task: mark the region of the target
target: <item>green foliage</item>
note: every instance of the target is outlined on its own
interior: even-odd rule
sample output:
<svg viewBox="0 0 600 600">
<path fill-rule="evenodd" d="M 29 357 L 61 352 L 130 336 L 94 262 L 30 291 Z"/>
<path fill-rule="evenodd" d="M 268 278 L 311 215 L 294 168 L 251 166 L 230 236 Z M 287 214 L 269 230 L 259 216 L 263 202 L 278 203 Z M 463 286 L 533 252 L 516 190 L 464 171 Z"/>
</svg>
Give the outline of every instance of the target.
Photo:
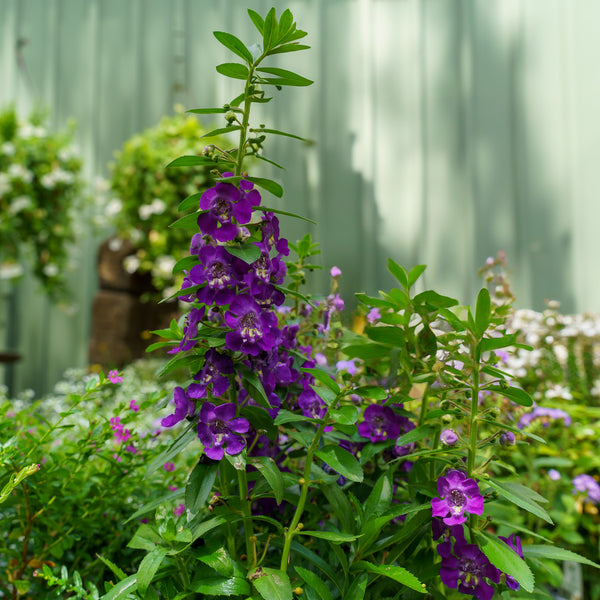
<svg viewBox="0 0 600 600">
<path fill-rule="evenodd" d="M 33 112 L 27 120 L 20 119 L 13 107 L 0 111 L 0 274 L 2 278 L 16 279 L 23 274 L 23 263 L 28 263 L 44 291 L 54 301 L 68 299 L 67 274 L 69 267 L 69 249 L 76 239 L 74 215 L 83 208 L 81 173 L 81 161 L 72 148 L 73 122 L 63 131 L 53 132 L 48 128 L 46 115 L 40 112 Z"/>
<path fill-rule="evenodd" d="M 200 155 L 205 144 L 201 138 L 207 133 L 195 118 L 179 112 L 172 116 L 166 116 L 155 126 L 128 139 L 115 155 L 115 160 L 111 165 L 110 188 L 115 197 L 108 205 L 108 211 L 120 237 L 131 240 L 137 251 L 125 259 L 123 267 L 130 272 L 149 273 L 154 287 L 161 293 L 161 297 L 168 297 L 181 281 L 182 276 L 173 277 L 172 270 L 176 262 L 188 254 L 190 237 L 188 230 L 170 227 L 171 223 L 180 217 L 181 203 L 189 196 L 195 195 L 195 199 L 183 208 L 188 211 L 194 207 L 197 211 L 201 192 L 212 184 L 215 178 L 209 173 L 215 162 L 210 158 L 215 145 L 226 148 L 227 141 L 216 138 L 210 141 L 213 145 L 206 148 L 207 155 Z M 191 213 L 189 217 L 195 225 L 196 217 Z"/>
</svg>

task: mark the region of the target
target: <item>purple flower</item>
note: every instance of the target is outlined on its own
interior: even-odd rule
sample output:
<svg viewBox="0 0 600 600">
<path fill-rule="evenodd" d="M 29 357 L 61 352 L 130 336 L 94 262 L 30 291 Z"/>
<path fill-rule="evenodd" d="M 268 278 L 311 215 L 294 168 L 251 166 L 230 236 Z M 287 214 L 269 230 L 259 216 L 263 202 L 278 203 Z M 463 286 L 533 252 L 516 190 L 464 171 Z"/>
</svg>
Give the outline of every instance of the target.
<svg viewBox="0 0 600 600">
<path fill-rule="evenodd" d="M 498 536 L 504 542 L 523 559 L 523 554 L 522 549 L 521 542 L 520 538 L 513 533 L 509 538 Z M 506 575 L 506 584 L 510 589 L 515 590 L 519 590 L 520 585 L 515 578 L 509 575 Z"/>
<path fill-rule="evenodd" d="M 369 323 L 372 324 L 374 323 L 382 317 L 378 308 L 372 308 L 368 313 L 366 318 Z"/>
<path fill-rule="evenodd" d="M 446 429 L 441 432 L 440 436 L 440 440 L 443 444 L 447 446 L 451 446 L 455 444 L 458 440 L 458 436 L 454 430 L 450 429 Z"/>
<path fill-rule="evenodd" d="M 174 414 L 167 416 L 161 420 L 161 427 L 171 427 L 178 423 L 187 417 L 190 417 L 194 415 L 196 405 L 194 401 L 189 398 L 185 390 L 179 386 L 174 389 L 174 395 L 175 409 Z"/>
<path fill-rule="evenodd" d="M 185 504 L 179 504 L 178 506 L 173 509 L 173 512 L 176 517 L 178 517 L 182 515 L 185 511 Z"/>
<path fill-rule="evenodd" d="M 462 524 L 467 520 L 466 513 L 481 515 L 483 511 L 483 500 L 476 481 L 466 477 L 465 473 L 457 470 L 449 470 L 446 475 L 440 477 L 437 482 L 437 487 L 440 498 L 431 499 L 432 516 L 442 517 L 445 524 L 450 526 Z"/>
<path fill-rule="evenodd" d="M 357 367 L 355 363 L 355 359 L 348 360 L 341 360 L 336 363 L 336 370 L 339 371 L 345 370 L 352 376 L 356 374 L 357 370 Z"/>
<path fill-rule="evenodd" d="M 368 439 L 372 442 L 378 442 L 396 438 L 399 436 L 401 429 L 397 416 L 391 408 L 387 406 L 382 406 L 375 404 L 371 404 L 365 410 L 363 420 L 358 426 L 358 433 L 363 437 Z"/>
<path fill-rule="evenodd" d="M 454 544 L 451 555 L 449 552 L 442 556 L 442 560 L 440 568 L 440 576 L 444 585 L 465 594 L 472 595 L 479 600 L 491 600 L 494 594 L 494 588 L 485 578 L 495 583 L 500 583 L 500 571 L 492 565 L 483 552 L 475 545 L 462 543 L 457 540 Z"/>
<path fill-rule="evenodd" d="M 204 307 L 200 308 L 192 308 L 186 316 L 185 319 L 185 324 L 183 328 L 183 336 L 181 342 L 170 350 L 169 353 L 177 353 L 181 351 L 187 351 L 194 347 L 197 342 L 194 338 L 198 335 L 198 325 L 201 319 L 204 317 L 205 311 Z"/>
<path fill-rule="evenodd" d="M 573 479 L 572 483 L 574 487 L 574 491 L 586 492 L 589 500 L 593 503 L 596 504 L 600 502 L 600 486 L 596 480 L 592 476 L 585 474 L 580 474 Z"/>
<path fill-rule="evenodd" d="M 207 212 L 200 214 L 198 218 L 198 225 L 202 233 L 210 236 L 221 243 L 233 240 L 238 234 L 237 224 L 233 222 L 233 218 L 240 224 L 249 223 L 252 212 L 252 206 L 251 202 L 242 191 L 232 184 L 225 182 L 218 182 L 214 187 L 207 190 L 200 199 L 200 209 Z"/>
<path fill-rule="evenodd" d="M 233 331 L 226 333 L 226 342 L 230 350 L 239 351 L 256 356 L 262 350 L 268 351 L 276 346 L 279 340 L 280 334 L 277 324 L 277 319 L 274 313 L 262 310 L 249 294 L 243 294 L 234 299 L 224 317 L 225 322 Z"/>
<path fill-rule="evenodd" d="M 561 479 L 561 474 L 557 470 L 552 468 L 548 470 L 547 474 L 550 479 L 554 481 L 557 481 Z"/>
<path fill-rule="evenodd" d="M 302 410 L 303 415 L 311 418 L 320 419 L 325 416 L 327 408 L 324 402 L 310 386 L 306 385 L 298 398 L 298 404 Z"/>
<path fill-rule="evenodd" d="M 530 413 L 526 413 L 521 416 L 517 426 L 521 429 L 530 424 L 535 420 L 539 419 L 545 427 L 549 426 L 550 422 L 554 420 L 561 419 L 563 420 L 565 426 L 571 425 L 571 418 L 565 411 L 557 408 L 555 409 L 537 406 Z"/>
<path fill-rule="evenodd" d="M 242 279 L 242 261 L 232 256 L 221 246 L 206 246 L 200 250 L 199 256 L 201 263 L 193 267 L 189 274 L 190 282 L 194 285 L 206 284 L 196 294 L 199 302 L 209 305 L 214 303 L 218 305 L 225 305 L 230 303 L 235 296 L 235 287 Z"/>
<path fill-rule="evenodd" d="M 202 406 L 197 430 L 199 439 L 203 445 L 206 456 L 214 460 L 222 460 L 225 451 L 230 455 L 239 454 L 245 446 L 245 440 L 242 434 L 246 433 L 249 428 L 249 422 L 243 417 L 235 418 L 236 406 L 233 402 L 216 406 L 209 402 L 205 402 Z"/>
<path fill-rule="evenodd" d="M 331 277 L 337 277 L 341 275 L 342 273 L 341 269 L 338 268 L 340 267 L 334 266 L 330 269 L 330 273 Z"/>
<path fill-rule="evenodd" d="M 192 398 L 206 398 L 209 388 L 212 388 L 212 395 L 215 397 L 221 396 L 229 388 L 230 382 L 228 375 L 232 374 L 234 369 L 232 360 L 229 356 L 221 354 L 214 348 L 210 348 L 205 354 L 205 363 L 203 368 L 193 378 L 199 382 L 190 384 L 187 390 L 188 395 Z"/>
</svg>

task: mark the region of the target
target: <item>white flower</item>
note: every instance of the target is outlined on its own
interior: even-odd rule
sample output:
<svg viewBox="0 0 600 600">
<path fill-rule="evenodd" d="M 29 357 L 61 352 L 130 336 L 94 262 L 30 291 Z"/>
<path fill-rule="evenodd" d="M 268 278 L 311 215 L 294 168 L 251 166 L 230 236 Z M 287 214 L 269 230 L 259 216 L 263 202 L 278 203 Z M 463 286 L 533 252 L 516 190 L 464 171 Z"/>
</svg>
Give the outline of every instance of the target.
<svg viewBox="0 0 600 600">
<path fill-rule="evenodd" d="M 20 164 L 14 163 L 9 166 L 8 171 L 8 175 L 13 179 L 20 179 L 27 183 L 31 182 L 33 178 L 33 173 Z"/>
<path fill-rule="evenodd" d="M 110 239 L 108 245 L 109 249 L 113 252 L 117 252 L 121 249 L 122 245 L 122 239 L 118 237 L 115 237 Z"/>
<path fill-rule="evenodd" d="M 45 188 L 50 190 L 54 188 L 56 184 L 56 182 L 53 171 L 42 176 L 40 180 L 41 185 Z"/>
<path fill-rule="evenodd" d="M 129 232 L 129 237 L 131 240 L 133 244 L 137 244 L 141 241 L 143 237 L 143 233 L 140 230 L 136 229 L 131 229 Z"/>
<path fill-rule="evenodd" d="M 138 211 L 139 215 L 142 220 L 146 220 L 150 218 L 154 213 L 153 209 L 151 205 L 144 204 L 139 207 Z"/>
<path fill-rule="evenodd" d="M 122 208 L 122 204 L 121 200 L 117 198 L 112 198 L 106 207 L 106 213 L 107 217 L 111 218 L 115 216 L 120 212 Z"/>
<path fill-rule="evenodd" d="M 152 202 L 151 206 L 154 214 L 161 214 L 165 211 L 166 207 L 166 205 L 161 199 L 157 198 L 155 198 Z"/>
<path fill-rule="evenodd" d="M 12 279 L 21 276 L 23 273 L 23 269 L 20 264 L 16 263 L 7 263 L 9 262 L 0 264 L 0 279 Z"/>
<path fill-rule="evenodd" d="M 17 150 L 12 142 L 4 142 L 0 147 L 0 152 L 5 155 L 8 156 L 13 156 Z"/>
<path fill-rule="evenodd" d="M 152 271 L 155 276 L 162 278 L 170 278 L 172 274 L 172 270 L 176 263 L 175 259 L 171 256 L 165 255 L 160 255 L 156 260 L 156 262 Z"/>
<path fill-rule="evenodd" d="M 124 258 L 123 262 L 123 266 L 126 272 L 133 274 L 138 269 L 140 265 L 140 261 L 137 256 L 131 255 Z"/>
<path fill-rule="evenodd" d="M 6 195 L 10 192 L 12 188 L 9 177 L 6 173 L 0 173 L 0 198 Z"/>
<path fill-rule="evenodd" d="M 9 212 L 14 215 L 23 210 L 30 207 L 32 203 L 31 199 L 27 196 L 19 196 L 14 198 L 10 204 L 9 208 Z"/>
<path fill-rule="evenodd" d="M 46 276 L 49 277 L 54 277 L 59 273 L 59 269 L 57 265 L 53 263 L 48 263 L 43 267 L 43 271 Z"/>
</svg>

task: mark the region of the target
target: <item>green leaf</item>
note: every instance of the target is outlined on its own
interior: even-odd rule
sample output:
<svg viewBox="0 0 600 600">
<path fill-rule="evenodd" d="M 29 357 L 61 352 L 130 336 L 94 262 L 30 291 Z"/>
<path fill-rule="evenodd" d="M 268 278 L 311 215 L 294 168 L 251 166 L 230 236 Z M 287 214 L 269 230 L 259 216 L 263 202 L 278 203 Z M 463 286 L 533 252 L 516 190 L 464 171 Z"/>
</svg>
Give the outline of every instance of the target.
<svg viewBox="0 0 600 600">
<path fill-rule="evenodd" d="M 143 558 L 140 564 L 136 575 L 137 581 L 138 591 L 144 596 L 153 579 L 156 572 L 162 563 L 168 551 L 168 548 L 159 546 L 155 548 Z"/>
<path fill-rule="evenodd" d="M 260 72 L 270 74 L 282 79 L 287 83 L 281 85 L 304 86 L 312 85 L 313 81 L 299 75 L 291 71 L 279 68 L 271 67 L 264 67 L 255 69 Z"/>
<path fill-rule="evenodd" d="M 188 197 L 179 204 L 177 210 L 180 212 L 184 212 L 192 208 L 193 208 L 197 211 L 199 207 L 199 203 L 200 199 L 204 192 L 198 192 Z"/>
<path fill-rule="evenodd" d="M 293 596 L 289 578 L 284 571 L 268 568 L 262 568 L 260 567 L 248 576 L 264 600 L 292 600 Z"/>
<path fill-rule="evenodd" d="M 263 134 L 261 133 L 273 134 L 287 137 L 299 140 L 305 142 L 309 143 L 313 143 L 313 141 L 306 138 L 301 137 L 297 135 L 281 131 L 276 129 L 264 128 L 260 128 L 258 129 L 251 129 L 250 131 L 254 133 Z"/>
<path fill-rule="evenodd" d="M 247 243 L 247 244 L 235 246 L 224 246 L 225 250 L 230 254 L 238 258 L 248 264 L 251 264 L 260 258 L 261 254 L 261 251 L 259 247 L 253 243 Z"/>
<path fill-rule="evenodd" d="M 378 386 L 370 385 L 364 385 L 366 386 L 361 386 L 352 390 L 352 394 L 356 394 L 363 398 L 371 399 L 376 401 L 380 401 L 384 400 L 388 397 L 388 393 L 385 389 Z"/>
<path fill-rule="evenodd" d="M 305 421 L 314 422 L 314 420 L 301 414 L 297 414 L 283 409 L 280 409 L 274 421 L 274 423 L 276 426 L 292 422 L 298 422 Z"/>
<path fill-rule="evenodd" d="M 118 566 L 108 559 L 97 553 L 97 558 L 106 565 L 119 580 L 120 581 L 126 578 L 127 576 L 124 571 L 121 570 Z M 44 573 L 46 573 L 46 568 L 48 568 L 46 564 L 43 565 Z"/>
<path fill-rule="evenodd" d="M 258 469 L 273 491 L 277 503 L 279 504 L 283 501 L 284 487 L 284 481 L 281 473 L 275 462 L 272 458 L 264 456 L 259 457 L 254 457 L 249 460 L 250 464 Z"/>
<path fill-rule="evenodd" d="M 429 436 L 436 430 L 436 426 L 427 425 L 423 425 L 415 428 L 399 437 L 395 443 L 397 446 L 401 446 L 419 441 Z"/>
<path fill-rule="evenodd" d="M 345 534 L 340 532 L 324 531 L 316 531 L 302 530 L 297 533 L 300 535 L 304 535 L 325 540 L 336 543 L 349 543 L 357 539 L 358 536 L 349 534 Z"/>
<path fill-rule="evenodd" d="M 313 551 L 295 541 L 292 541 L 291 550 L 292 548 L 293 555 L 299 555 L 316 566 L 318 568 L 341 590 L 339 574 L 335 571 L 329 563 L 325 561 Z"/>
<path fill-rule="evenodd" d="M 105 594 L 101 598 L 100 600 L 126 600 L 130 594 L 136 591 L 137 587 L 137 575 L 133 574 L 118 583 Z"/>
<path fill-rule="evenodd" d="M 240 40 L 235 36 L 227 32 L 213 31 L 213 34 L 218 41 L 230 50 L 243 59 L 249 64 L 252 64 L 254 60 L 252 55 L 241 40 Z"/>
<path fill-rule="evenodd" d="M 363 600 L 364 598 L 367 585 L 368 581 L 368 575 L 366 572 L 362 572 L 355 578 L 351 579 L 351 583 L 349 587 L 342 596 L 344 600 Z"/>
<path fill-rule="evenodd" d="M 178 489 L 178 490 L 171 492 L 153 500 L 149 502 L 144 505 L 139 509 L 132 514 L 124 523 L 127 523 L 132 520 L 136 519 L 141 516 L 155 510 L 159 505 L 165 502 L 170 502 L 179 498 L 184 495 L 184 489 Z"/>
<path fill-rule="evenodd" d="M 507 347 L 512 346 L 517 342 L 518 333 L 513 334 L 505 335 L 495 338 L 484 338 L 481 342 L 481 351 L 484 352 Z"/>
<path fill-rule="evenodd" d="M 238 131 L 242 129 L 242 127 L 238 125 L 233 126 L 229 126 L 213 130 L 200 136 L 200 139 L 205 138 L 213 137 L 224 134 L 233 132 Z"/>
<path fill-rule="evenodd" d="M 321 600 L 333 600 L 333 597 L 330 591 L 323 581 L 314 573 L 302 567 L 295 566 L 294 569 L 303 580 L 314 589 Z"/>
<path fill-rule="evenodd" d="M 259 155 L 252 153 L 247 153 L 247 155 L 251 156 L 256 159 L 266 162 L 282 170 L 286 170 L 283 166 L 276 162 L 261 155 Z"/>
<path fill-rule="evenodd" d="M 418 578 L 404 568 L 393 565 L 388 565 L 374 564 L 367 561 L 358 561 L 352 565 L 352 569 L 362 570 L 379 575 L 383 575 L 420 593 L 427 593 L 426 586 L 420 582 Z"/>
<path fill-rule="evenodd" d="M 320 487 L 327 500 L 331 505 L 333 512 L 339 519 L 343 530 L 350 532 L 354 530 L 354 516 L 355 512 L 352 507 L 345 493 L 342 491 L 337 483 L 330 484 L 322 484 Z"/>
<path fill-rule="evenodd" d="M 544 444 L 548 443 L 542 438 L 534 434 L 526 432 L 517 428 L 489 419 L 478 419 L 479 421 L 500 429 L 508 430 L 532 439 L 540 443 Z"/>
<path fill-rule="evenodd" d="M 389 347 L 376 343 L 362 343 L 350 344 L 342 347 L 342 352 L 351 358 L 356 358 L 369 359 L 389 357 L 390 353 Z"/>
<path fill-rule="evenodd" d="M 238 367 L 238 371 L 242 379 L 242 384 L 244 388 L 253 399 L 263 408 L 270 411 L 273 408 L 270 403 L 267 397 L 263 386 L 256 373 L 251 370 L 246 366 L 240 364 Z"/>
<path fill-rule="evenodd" d="M 533 400 L 529 394 L 525 390 L 514 387 L 507 387 L 499 385 L 493 385 L 486 388 L 489 390 L 494 391 L 504 396 L 522 406 L 529 407 L 533 405 Z"/>
<path fill-rule="evenodd" d="M 165 168 L 183 167 L 198 166 L 209 166 L 214 167 L 218 166 L 213 159 L 207 157 L 195 155 L 186 155 L 178 158 L 169 163 Z M 229 160 L 224 162 L 230 162 Z"/>
<path fill-rule="evenodd" d="M 480 338 L 489 326 L 491 315 L 491 301 L 489 292 L 486 288 L 482 288 L 479 293 L 477 298 L 475 315 L 476 335 Z"/>
<path fill-rule="evenodd" d="M 269 10 L 264 21 L 263 29 L 262 33 L 263 37 L 263 51 L 266 52 L 270 50 L 272 43 L 277 37 L 277 27 L 276 12 L 274 7 Z"/>
<path fill-rule="evenodd" d="M 389 257 L 387 267 L 390 272 L 398 281 L 404 289 L 409 289 L 408 280 L 408 276 L 405 268 L 399 265 L 393 260 Z"/>
<path fill-rule="evenodd" d="M 159 545 L 163 543 L 163 541 L 160 535 L 153 527 L 148 524 L 142 523 L 138 528 L 130 541 L 128 542 L 127 547 L 135 549 L 141 549 L 150 552 L 156 548 Z"/>
<path fill-rule="evenodd" d="M 170 224 L 168 228 L 175 229 L 198 229 L 198 218 L 201 213 L 202 212 L 198 211 L 184 216 Z"/>
<path fill-rule="evenodd" d="M 297 43 L 289 43 L 277 47 L 269 51 L 268 54 L 269 55 L 303 50 L 310 49 L 310 46 L 306 45 L 302 45 Z"/>
<path fill-rule="evenodd" d="M 223 63 L 216 67 L 217 72 L 223 75 L 231 78 L 243 80 L 247 80 L 250 74 L 248 69 L 245 65 L 238 63 Z"/>
<path fill-rule="evenodd" d="M 202 508 L 210 495 L 218 470 L 218 462 L 212 462 L 205 464 L 199 460 L 189 477 L 185 490 L 185 506 L 192 516 L 196 516 Z"/>
<path fill-rule="evenodd" d="M 153 473 L 171 459 L 179 454 L 193 441 L 197 438 L 195 423 L 190 423 L 184 432 L 179 435 L 173 443 L 150 462 L 145 471 L 144 478 L 148 478 Z"/>
<path fill-rule="evenodd" d="M 508 575 L 514 577 L 519 584 L 528 592 L 532 592 L 534 588 L 534 576 L 526 562 L 507 544 L 493 536 L 484 532 L 479 532 L 477 536 L 479 543 L 481 549 L 493 565 Z"/>
<path fill-rule="evenodd" d="M 174 266 L 172 271 L 175 275 L 175 273 L 182 272 L 186 270 L 189 270 L 199 262 L 197 255 L 189 255 L 191 256 L 186 256 L 179 260 Z"/>
<path fill-rule="evenodd" d="M 280 214 L 297 218 L 312 224 L 316 224 L 316 222 L 308 218 L 298 214 L 269 207 L 261 206 L 252 207 L 256 210 L 259 210 L 263 212 L 271 212 L 275 214 Z"/>
<path fill-rule="evenodd" d="M 314 378 L 322 383 L 338 396 L 340 392 L 340 388 L 336 382 L 332 379 L 331 375 L 322 369 L 318 368 L 301 368 L 300 371 L 308 373 L 314 376 Z"/>
<path fill-rule="evenodd" d="M 218 577 L 203 577 L 199 583 L 193 582 L 190 588 L 197 593 L 212 596 L 237 596 L 239 595 L 248 596 L 251 592 L 250 586 L 246 580 L 240 577 L 232 577 L 228 578 Z"/>
<path fill-rule="evenodd" d="M 386 472 L 378 478 L 364 504 L 364 510 L 365 520 L 369 520 L 371 516 L 379 516 L 389 508 L 391 504 L 393 493 L 393 487 Z"/>
<path fill-rule="evenodd" d="M 393 346 L 403 346 L 406 342 L 406 338 L 402 330 L 394 326 L 374 326 L 372 327 L 366 327 L 364 333 L 371 339 L 376 342 Z"/>
<path fill-rule="evenodd" d="M 588 565 L 596 568 L 600 568 L 600 564 L 594 562 L 572 551 L 555 546 L 543 545 L 526 545 L 522 547 L 524 556 L 535 558 L 548 559 L 562 561 L 570 561 Z"/>
<path fill-rule="evenodd" d="M 357 459 L 348 451 L 336 445 L 327 445 L 315 453 L 318 457 L 335 470 L 341 475 L 352 481 L 361 482 L 364 476 L 362 468 Z"/>
<path fill-rule="evenodd" d="M 408 288 L 410 289 L 419 278 L 426 269 L 426 265 L 417 265 L 411 269 L 408 274 Z"/>
<path fill-rule="evenodd" d="M 458 301 L 452 298 L 438 294 L 438 293 L 432 290 L 428 290 L 416 295 L 413 300 L 415 304 L 428 305 L 435 309 L 442 308 L 446 308 L 457 305 Z"/>
<path fill-rule="evenodd" d="M 257 29 L 262 36 L 263 33 L 264 23 L 264 19 L 255 11 L 251 9 L 246 9 L 252 21 Z"/>
<path fill-rule="evenodd" d="M 488 480 L 485 482 L 502 496 L 511 502 L 537 516 L 550 524 L 554 523 L 546 511 L 534 501 L 522 493 L 517 489 L 509 487 L 507 484 L 503 484 L 492 480 Z"/>
<path fill-rule="evenodd" d="M 224 547 L 215 548 L 215 546 L 204 546 L 194 552 L 194 557 L 208 566 L 222 576 L 228 578 L 234 575 L 234 562 Z"/>
<path fill-rule="evenodd" d="M 258 186 L 264 189 L 280 199 L 283 195 L 283 189 L 281 185 L 274 181 L 270 179 L 265 178 L 253 177 L 248 176 L 243 178 L 254 183 Z"/>
<path fill-rule="evenodd" d="M 350 425 L 354 424 L 358 420 L 360 413 L 358 407 L 354 406 L 343 406 L 337 409 L 331 409 L 329 413 L 334 422 L 338 424 L 345 425 Z"/>
<path fill-rule="evenodd" d="M 285 9 L 283 13 L 281 14 L 278 25 L 278 34 L 277 43 L 284 38 L 289 31 L 293 28 L 294 24 L 293 19 L 293 15 L 289 9 Z"/>
<path fill-rule="evenodd" d="M 233 517 L 227 517 L 222 516 L 214 517 L 206 521 L 199 519 L 204 516 L 201 515 L 190 522 L 189 526 L 192 536 L 191 543 L 210 531 L 228 522 L 232 522 L 234 521 Z"/>
</svg>

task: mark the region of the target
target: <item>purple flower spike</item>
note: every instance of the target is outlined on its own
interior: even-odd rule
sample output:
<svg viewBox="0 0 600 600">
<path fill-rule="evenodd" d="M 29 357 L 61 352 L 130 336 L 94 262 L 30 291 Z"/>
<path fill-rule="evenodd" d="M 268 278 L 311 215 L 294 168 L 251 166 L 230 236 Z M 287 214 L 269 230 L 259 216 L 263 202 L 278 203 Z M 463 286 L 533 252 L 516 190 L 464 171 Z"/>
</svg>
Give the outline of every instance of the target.
<svg viewBox="0 0 600 600">
<path fill-rule="evenodd" d="M 494 587 L 487 582 L 486 578 L 497 584 L 500 580 L 500 571 L 491 564 L 483 552 L 476 545 L 460 543 L 457 539 L 453 549 L 453 553 L 442 557 L 440 569 L 440 577 L 445 585 L 464 594 L 472 595 L 479 600 L 491 600 L 494 594 Z"/>
<path fill-rule="evenodd" d="M 199 438 L 204 447 L 205 455 L 214 460 L 222 460 L 225 451 L 230 455 L 240 454 L 246 444 L 243 434 L 249 431 L 249 421 L 243 417 L 235 418 L 236 406 L 233 402 L 216 406 L 209 402 L 205 402 L 202 406 L 200 413 L 200 418 L 197 429 Z"/>
<path fill-rule="evenodd" d="M 178 423 L 188 416 L 193 416 L 195 411 L 195 402 L 188 397 L 185 390 L 180 387 L 175 387 L 174 392 L 175 410 L 173 414 L 166 417 L 161 420 L 161 427 L 171 427 Z"/>
<path fill-rule="evenodd" d="M 442 517 L 445 524 L 449 526 L 463 524 L 467 519 L 465 513 L 481 515 L 483 511 L 483 500 L 476 481 L 467 477 L 463 472 L 456 470 L 450 470 L 446 475 L 439 478 L 437 482 L 437 487 L 440 498 L 431 499 L 432 515 L 436 517 Z"/>
<path fill-rule="evenodd" d="M 574 491 L 587 492 L 588 499 L 593 503 L 596 504 L 600 503 L 600 486 L 596 480 L 591 476 L 587 474 L 580 474 L 573 479 L 572 483 L 574 487 Z"/>
<path fill-rule="evenodd" d="M 358 425 L 358 433 L 363 437 L 368 439 L 372 442 L 378 442 L 396 438 L 399 436 L 401 429 L 397 416 L 390 407 L 371 404 L 365 409 L 363 422 Z"/>
<path fill-rule="evenodd" d="M 205 398 L 207 394 L 209 387 L 212 386 L 212 395 L 215 397 L 221 396 L 229 388 L 230 382 L 228 375 L 232 374 L 234 369 L 233 362 L 230 357 L 219 353 L 216 349 L 212 348 L 205 353 L 206 361 L 202 370 L 195 375 L 194 379 L 199 382 L 190 384 L 187 391 L 189 396 L 193 398 Z"/>
</svg>

